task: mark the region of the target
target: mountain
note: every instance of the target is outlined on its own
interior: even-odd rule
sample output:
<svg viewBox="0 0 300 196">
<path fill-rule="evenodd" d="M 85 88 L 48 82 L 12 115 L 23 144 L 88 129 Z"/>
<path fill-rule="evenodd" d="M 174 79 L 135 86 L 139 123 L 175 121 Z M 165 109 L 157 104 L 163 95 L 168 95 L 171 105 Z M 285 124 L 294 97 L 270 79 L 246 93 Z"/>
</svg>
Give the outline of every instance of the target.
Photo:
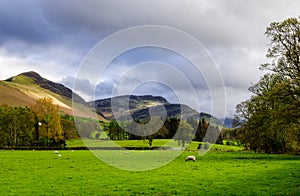
<svg viewBox="0 0 300 196">
<path fill-rule="evenodd" d="M 148 121 L 150 118 L 150 113 L 154 114 L 154 116 L 159 117 L 166 115 L 168 118 L 175 117 L 185 119 L 192 118 L 197 119 L 201 118 L 210 119 L 211 124 L 222 125 L 221 121 L 215 117 L 209 114 L 205 113 L 200 113 L 188 106 L 183 104 L 173 104 L 169 102 L 164 98 L 159 96 L 145 95 L 141 96 L 131 95 L 124 95 L 126 96 L 121 96 L 93 101 L 88 103 L 90 107 L 95 108 L 96 112 L 101 115 L 108 120 L 110 120 L 115 117 L 121 120 L 127 120 L 132 118 L 136 120 L 143 121 Z"/>
<path fill-rule="evenodd" d="M 48 97 L 52 98 L 54 104 L 59 105 L 61 111 L 69 115 L 73 115 L 72 98 L 74 96 L 74 103 L 80 108 L 84 108 L 86 103 L 80 96 L 75 93 L 70 89 L 61 84 L 53 82 L 42 77 L 36 72 L 30 71 L 12 77 L 6 80 L 0 82 L 0 104 L 6 104 L 12 106 L 29 106 L 35 103 L 38 98 Z M 83 112 L 77 112 L 78 116 L 86 117 L 91 117 L 86 110 Z"/>
<path fill-rule="evenodd" d="M 160 105 L 166 105 L 170 104 L 167 100 L 162 97 L 155 96 L 149 95 L 142 96 L 128 95 L 124 95 L 126 96 L 121 96 L 93 101 L 88 103 L 90 107 L 95 108 L 97 113 L 102 114 L 105 118 L 109 119 L 113 118 L 113 114 L 112 110 L 114 109 L 114 112 L 123 112 L 120 110 L 129 108 L 131 114 L 132 113 L 137 112 L 145 109 L 148 108 Z M 113 106 L 112 108 L 112 104 L 113 102 Z"/>
<path fill-rule="evenodd" d="M 76 102 L 83 103 L 85 102 L 80 96 L 75 93 L 70 89 L 59 83 L 56 83 L 41 77 L 38 73 L 31 71 L 30 72 L 26 72 L 10 78 L 5 81 L 10 82 L 17 82 L 22 84 L 22 82 L 26 81 L 30 83 L 35 84 L 39 86 L 44 89 L 46 89 L 52 92 L 68 99 L 72 100 L 72 95 L 73 97 L 73 98 Z"/>
</svg>

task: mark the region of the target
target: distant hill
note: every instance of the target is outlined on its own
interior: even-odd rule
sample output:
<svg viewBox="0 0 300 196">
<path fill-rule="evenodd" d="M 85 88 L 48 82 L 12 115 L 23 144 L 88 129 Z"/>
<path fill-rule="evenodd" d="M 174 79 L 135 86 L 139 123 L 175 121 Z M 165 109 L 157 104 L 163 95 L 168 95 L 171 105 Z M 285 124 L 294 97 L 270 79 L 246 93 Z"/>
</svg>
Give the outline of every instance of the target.
<svg viewBox="0 0 300 196">
<path fill-rule="evenodd" d="M 167 100 L 162 97 L 153 96 L 149 95 L 141 96 L 130 95 L 126 95 L 124 96 L 120 96 L 112 98 L 103 99 L 90 102 L 89 101 L 89 106 L 93 108 L 95 108 L 97 113 L 101 113 L 103 115 L 108 119 L 109 119 L 113 118 L 113 114 L 111 105 L 112 101 L 115 108 L 114 112 L 115 111 L 119 111 L 121 108 L 125 109 L 129 108 L 131 114 L 135 112 L 140 111 L 144 109 L 160 105 L 166 105 L 170 104 Z"/>
<path fill-rule="evenodd" d="M 35 103 L 37 99 L 45 97 L 49 97 L 53 99 L 54 104 L 59 105 L 61 111 L 69 115 L 73 115 L 72 100 L 72 96 L 74 96 L 75 104 L 82 105 L 82 108 L 84 108 L 85 102 L 80 96 L 76 94 L 70 89 L 61 84 L 53 82 L 42 77 L 36 72 L 30 71 L 12 77 L 6 80 L 0 82 L 0 104 L 6 104 L 12 106 L 29 106 Z M 90 117 L 87 113 L 83 112 L 78 112 L 78 114 L 83 117 Z"/>
<path fill-rule="evenodd" d="M 176 117 L 184 119 L 191 118 L 197 119 L 201 118 L 210 119 L 212 124 L 223 125 L 221 121 L 215 117 L 209 114 L 205 113 L 200 113 L 188 106 L 183 104 L 173 104 L 169 102 L 164 98 L 159 96 L 145 95 L 142 96 L 130 95 L 116 97 L 93 101 L 88 103 L 90 107 L 95 108 L 96 112 L 102 115 L 108 120 L 109 120 L 115 117 L 112 115 L 117 115 L 117 118 L 120 119 L 127 120 L 132 118 L 136 120 L 144 121 L 148 121 L 150 118 L 150 110 L 152 110 L 156 117 L 162 117 L 166 111 L 167 117 Z M 129 110 L 129 112 L 124 112 L 124 110 Z M 113 103 L 113 109 L 111 103 Z"/>
</svg>

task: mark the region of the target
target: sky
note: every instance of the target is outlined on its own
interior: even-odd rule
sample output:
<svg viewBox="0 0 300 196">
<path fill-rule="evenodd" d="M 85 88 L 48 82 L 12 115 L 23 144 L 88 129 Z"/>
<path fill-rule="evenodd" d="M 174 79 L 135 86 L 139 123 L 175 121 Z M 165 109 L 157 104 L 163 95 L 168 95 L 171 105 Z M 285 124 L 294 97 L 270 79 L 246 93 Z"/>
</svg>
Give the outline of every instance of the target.
<svg viewBox="0 0 300 196">
<path fill-rule="evenodd" d="M 250 97 L 249 86 L 258 81 L 263 74 L 259 69 L 259 65 L 268 61 L 265 56 L 270 40 L 264 34 L 267 26 L 272 22 L 299 16 L 300 0 L 254 0 L 250 1 L 228 0 L 105 0 L 20 0 L 12 1 L 0 0 L 0 79 L 3 80 L 26 71 L 36 71 L 42 76 L 50 80 L 62 83 L 71 88 L 87 100 L 109 97 L 113 95 L 120 95 L 128 92 L 139 95 L 148 94 L 163 96 L 171 102 L 178 102 L 186 104 L 200 111 L 209 112 L 217 116 L 233 116 L 236 105 Z M 103 41 L 115 34 L 129 28 L 139 27 L 144 25 L 149 25 L 161 27 L 168 27 L 176 32 L 182 32 L 196 40 L 204 48 L 199 52 L 189 50 L 187 56 L 183 55 L 172 49 L 146 45 L 142 47 L 130 48 L 114 57 L 102 72 L 92 73 L 93 69 L 89 70 L 93 78 L 89 76 L 84 68 L 99 45 L 104 47 Z M 141 38 L 134 34 L 128 39 L 121 39 L 106 47 L 107 51 L 120 46 L 125 46 L 139 39 L 150 40 L 159 37 L 161 41 L 167 44 L 187 47 L 184 39 L 177 39 L 170 34 L 165 38 L 160 34 L 147 31 Z M 190 59 L 198 59 L 200 66 L 211 65 L 203 70 L 195 69 L 195 63 Z M 102 54 L 97 54 L 98 58 L 91 59 L 101 65 L 104 60 L 100 58 Z M 221 93 L 224 89 L 225 96 Z"/>
</svg>

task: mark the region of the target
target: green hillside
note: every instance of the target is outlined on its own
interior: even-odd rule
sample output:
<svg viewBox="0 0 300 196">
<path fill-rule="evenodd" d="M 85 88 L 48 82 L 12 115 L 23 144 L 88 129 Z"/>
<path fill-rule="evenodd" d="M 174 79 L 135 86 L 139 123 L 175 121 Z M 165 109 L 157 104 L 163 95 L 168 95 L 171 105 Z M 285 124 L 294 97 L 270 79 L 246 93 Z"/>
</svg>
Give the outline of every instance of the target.
<svg viewBox="0 0 300 196">
<path fill-rule="evenodd" d="M 73 93 L 70 89 L 66 87 L 61 84 L 53 82 L 43 78 L 38 74 L 34 72 L 26 72 L 10 78 L 4 81 L 0 81 L 0 105 L 5 104 L 12 106 L 29 106 L 35 103 L 35 101 L 41 98 L 46 97 L 50 97 L 53 101 L 53 103 L 58 105 L 61 111 L 69 115 L 73 115 L 72 96 L 76 97 L 74 103 L 79 111 L 76 111 L 76 115 L 83 117 L 92 117 L 91 113 L 88 108 L 86 108 L 84 104 L 84 100 L 79 96 Z M 99 117 L 101 120 L 102 118 L 100 115 Z"/>
</svg>

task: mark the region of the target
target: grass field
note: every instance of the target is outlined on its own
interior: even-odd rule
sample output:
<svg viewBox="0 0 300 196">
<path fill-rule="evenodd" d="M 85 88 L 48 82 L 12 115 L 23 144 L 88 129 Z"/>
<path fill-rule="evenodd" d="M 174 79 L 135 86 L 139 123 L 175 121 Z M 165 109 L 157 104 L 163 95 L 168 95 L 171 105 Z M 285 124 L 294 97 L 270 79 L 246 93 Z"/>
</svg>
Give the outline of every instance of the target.
<svg viewBox="0 0 300 196">
<path fill-rule="evenodd" d="M 197 151 L 190 152 L 186 151 L 176 159 L 165 166 L 152 170 L 140 172 L 135 172 L 117 169 L 100 161 L 89 151 L 60 151 L 61 157 L 58 156 L 51 151 L 7 151 L 0 151 L 0 195 L 145 195 L 172 195 L 176 194 L 185 195 L 300 195 L 300 157 L 289 155 L 277 155 L 257 154 L 250 152 L 243 151 L 229 152 L 210 152 L 203 156 L 198 156 Z M 185 155 L 197 155 L 197 162 L 184 162 Z M 115 151 L 103 151 L 103 153 L 120 153 Z M 148 150 L 143 153 L 153 153 Z"/>
<path fill-rule="evenodd" d="M 118 146 L 126 148 L 127 147 L 149 147 L 149 144 L 147 140 L 130 140 L 114 141 L 91 139 L 85 139 L 84 142 L 80 139 L 72 139 L 74 140 L 70 140 L 66 141 L 67 147 L 82 147 L 86 146 L 91 147 L 109 147 Z M 157 139 L 153 141 L 153 147 L 160 147 L 165 145 L 168 146 L 177 147 L 181 147 L 175 140 L 163 139 Z M 214 145 L 212 145 L 212 150 L 216 150 L 217 149 L 221 151 L 237 151 L 242 150 L 245 148 L 241 146 Z M 197 142 L 193 141 L 193 142 L 186 146 L 187 150 L 197 150 L 197 148 L 200 142 Z"/>
</svg>

